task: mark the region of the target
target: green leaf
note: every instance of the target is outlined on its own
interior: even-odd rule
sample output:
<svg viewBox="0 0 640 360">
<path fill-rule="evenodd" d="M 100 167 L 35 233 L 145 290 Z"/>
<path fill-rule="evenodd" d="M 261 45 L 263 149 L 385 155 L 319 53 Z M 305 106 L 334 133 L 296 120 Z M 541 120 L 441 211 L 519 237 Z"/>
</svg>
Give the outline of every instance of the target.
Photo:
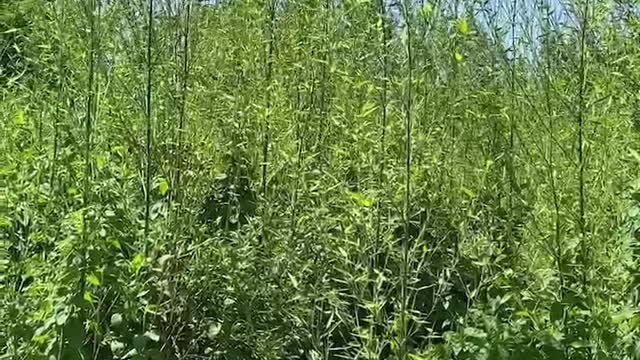
<svg viewBox="0 0 640 360">
<path fill-rule="evenodd" d="M 26 123 L 24 110 L 20 110 L 16 113 L 15 118 L 15 125 L 18 126 L 24 126 Z"/>
<path fill-rule="evenodd" d="M 639 314 L 634 314 L 634 315 L 630 320 L 629 324 L 631 328 L 635 330 L 636 329 L 640 327 L 640 316 L 637 315 Z"/>
<path fill-rule="evenodd" d="M 68 313 L 66 312 L 62 312 L 56 315 L 56 324 L 60 326 L 65 324 L 68 318 Z"/>
<path fill-rule="evenodd" d="M 469 337 L 476 338 L 485 338 L 487 337 L 487 333 L 480 329 L 473 327 L 466 327 L 464 330 L 464 335 Z"/>
<path fill-rule="evenodd" d="M 292 283 L 293 287 L 297 289 L 298 287 L 298 283 L 297 279 L 291 274 L 289 273 L 286 275 L 288 275 Z"/>
<path fill-rule="evenodd" d="M 476 197 L 476 194 L 470 189 L 464 186 L 461 186 L 461 191 L 470 198 L 472 199 Z"/>
<path fill-rule="evenodd" d="M 126 359 L 131 358 L 137 355 L 138 355 L 138 353 L 137 349 L 132 349 L 123 356 L 122 359 Z"/>
<path fill-rule="evenodd" d="M 429 359 L 421 355 L 415 354 L 410 354 L 409 357 L 410 360 L 427 360 Z"/>
<path fill-rule="evenodd" d="M 550 313 L 550 320 L 553 322 L 559 321 L 563 319 L 564 315 L 564 310 L 562 305 L 560 302 L 556 302 L 551 306 Z"/>
<path fill-rule="evenodd" d="M 640 154 L 635 150 L 631 148 L 629 148 L 629 151 L 632 157 L 639 163 L 640 163 Z"/>
<path fill-rule="evenodd" d="M 86 278 L 87 282 L 92 285 L 97 287 L 101 285 L 101 281 L 100 280 L 96 274 L 93 273 L 86 276 Z"/>
<path fill-rule="evenodd" d="M 460 19 L 457 23 L 456 25 L 458 32 L 464 35 L 468 34 L 469 32 L 469 27 L 467 22 L 466 19 Z"/>
<path fill-rule="evenodd" d="M 216 322 L 215 322 L 210 325 L 208 330 L 207 333 L 207 337 L 212 340 L 220 333 L 222 326 L 220 323 Z"/>
<path fill-rule="evenodd" d="M 118 327 L 122 324 L 123 320 L 122 315 L 118 313 L 116 313 L 111 316 L 110 323 L 112 327 Z"/>
<path fill-rule="evenodd" d="M 114 247 L 114 248 L 118 250 L 122 250 L 122 249 L 121 245 L 119 241 L 114 239 L 109 242 L 110 245 Z"/>
<path fill-rule="evenodd" d="M 612 316 L 612 322 L 617 325 L 621 323 L 634 317 L 635 311 L 628 307 L 626 307 L 620 311 Z"/>
<path fill-rule="evenodd" d="M 364 118 L 366 118 L 377 110 L 377 108 L 376 104 L 368 102 L 363 106 L 361 113 L 360 112 L 359 117 Z"/>
<path fill-rule="evenodd" d="M 153 331 L 148 331 L 144 333 L 144 336 L 150 340 L 156 342 L 158 342 L 160 339 L 159 335 L 157 334 Z"/>
<path fill-rule="evenodd" d="M 131 267 L 134 273 L 136 274 L 141 270 L 144 265 L 146 261 L 145 255 L 141 253 L 137 253 L 131 261 Z"/>
<path fill-rule="evenodd" d="M 169 185 L 166 179 L 162 179 L 159 185 L 159 191 L 160 195 L 165 196 L 167 193 L 169 189 Z"/>
<path fill-rule="evenodd" d="M 352 200 L 357 204 L 362 207 L 364 207 L 368 208 L 372 206 L 373 206 L 374 202 L 375 201 L 363 195 L 358 193 L 348 192 L 349 195 L 351 199 Z"/>
<path fill-rule="evenodd" d="M 95 158 L 96 165 L 97 169 L 101 171 L 105 166 L 107 162 L 107 160 L 104 156 L 100 155 L 96 155 Z"/>
<path fill-rule="evenodd" d="M 94 303 L 94 298 L 91 292 L 87 291 L 85 291 L 83 295 L 83 299 L 89 303 L 92 304 Z"/>
<path fill-rule="evenodd" d="M 428 20 L 431 18 L 433 11 L 433 7 L 430 3 L 426 3 L 422 8 L 420 11 L 420 14 L 424 20 Z"/>
<path fill-rule="evenodd" d="M 125 348 L 125 346 L 122 342 L 114 340 L 110 342 L 110 348 L 112 352 L 112 353 L 117 354 L 121 353 Z"/>
<path fill-rule="evenodd" d="M 67 321 L 64 327 L 64 335 L 68 342 L 69 346 L 73 349 L 79 349 L 82 347 L 85 337 L 85 330 L 84 325 L 82 321 L 75 316 Z"/>
<path fill-rule="evenodd" d="M 158 259 L 158 264 L 162 267 L 164 267 L 167 262 L 168 261 L 174 257 L 174 255 L 170 254 L 166 254 L 162 256 Z"/>
</svg>

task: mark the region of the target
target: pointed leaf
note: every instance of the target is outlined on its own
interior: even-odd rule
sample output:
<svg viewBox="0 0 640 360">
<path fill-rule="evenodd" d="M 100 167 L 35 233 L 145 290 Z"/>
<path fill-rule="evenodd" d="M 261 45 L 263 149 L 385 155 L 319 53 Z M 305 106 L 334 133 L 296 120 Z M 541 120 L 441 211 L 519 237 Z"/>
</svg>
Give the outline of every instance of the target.
<svg viewBox="0 0 640 360">
<path fill-rule="evenodd" d="M 162 179 L 162 180 L 159 185 L 159 191 L 160 195 L 165 196 L 167 193 L 169 189 L 169 185 L 166 179 Z"/>
</svg>

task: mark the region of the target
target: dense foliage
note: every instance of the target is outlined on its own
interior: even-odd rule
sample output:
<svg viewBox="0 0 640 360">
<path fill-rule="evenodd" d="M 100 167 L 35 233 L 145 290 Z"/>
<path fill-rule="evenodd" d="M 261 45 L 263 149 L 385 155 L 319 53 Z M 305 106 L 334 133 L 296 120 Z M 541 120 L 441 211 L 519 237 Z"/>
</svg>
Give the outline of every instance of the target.
<svg viewBox="0 0 640 360">
<path fill-rule="evenodd" d="M 0 359 L 488 359 L 640 359 L 640 251 L 640 109 L 640 5 L 634 0 L 216 0 L 13 0 L 0 3 L 0 327 Z"/>
</svg>

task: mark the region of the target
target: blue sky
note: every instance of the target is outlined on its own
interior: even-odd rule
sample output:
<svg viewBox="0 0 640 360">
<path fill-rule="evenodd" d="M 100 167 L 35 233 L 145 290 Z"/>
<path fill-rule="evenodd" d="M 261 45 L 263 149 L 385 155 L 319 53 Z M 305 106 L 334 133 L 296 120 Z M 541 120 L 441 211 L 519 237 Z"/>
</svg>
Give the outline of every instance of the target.
<svg viewBox="0 0 640 360">
<path fill-rule="evenodd" d="M 481 4 L 486 2 L 483 0 L 474 0 L 474 11 L 478 24 L 486 30 L 488 28 L 487 19 L 490 13 L 493 15 L 494 25 L 500 25 L 503 29 L 502 33 L 503 37 L 502 40 L 507 48 L 511 47 L 513 41 L 510 30 L 511 26 L 513 0 L 489 0 L 482 6 L 486 11 L 480 11 Z M 536 3 L 540 3 L 541 0 L 517 0 L 518 14 L 516 18 L 516 38 L 522 39 L 525 37 L 532 39 L 526 41 L 528 48 L 532 48 L 532 44 L 540 33 L 540 24 L 534 21 L 529 21 L 534 17 L 536 10 Z M 454 13 L 455 4 L 458 4 L 457 13 L 461 15 L 467 11 L 466 7 L 472 1 L 464 0 L 413 0 L 416 7 L 420 7 L 424 4 L 430 3 L 435 6 L 436 3 L 440 3 L 440 6 L 447 6 L 446 10 L 451 13 Z M 562 0 L 542 0 L 551 7 L 553 15 L 553 22 L 557 24 L 567 23 L 566 8 Z M 201 0 L 201 3 L 213 5 L 225 0 Z M 389 6 L 399 0 L 385 0 Z"/>
</svg>

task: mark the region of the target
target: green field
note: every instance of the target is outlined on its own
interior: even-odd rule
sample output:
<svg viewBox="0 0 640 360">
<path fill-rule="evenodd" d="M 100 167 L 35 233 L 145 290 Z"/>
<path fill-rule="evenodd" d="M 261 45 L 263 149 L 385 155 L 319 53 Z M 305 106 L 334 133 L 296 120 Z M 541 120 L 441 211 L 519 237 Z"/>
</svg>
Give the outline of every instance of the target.
<svg viewBox="0 0 640 360">
<path fill-rule="evenodd" d="M 630 0 L 2 0 L 0 10 L 0 360 L 204 359 L 593 360 L 640 360 L 640 2 Z"/>
</svg>

